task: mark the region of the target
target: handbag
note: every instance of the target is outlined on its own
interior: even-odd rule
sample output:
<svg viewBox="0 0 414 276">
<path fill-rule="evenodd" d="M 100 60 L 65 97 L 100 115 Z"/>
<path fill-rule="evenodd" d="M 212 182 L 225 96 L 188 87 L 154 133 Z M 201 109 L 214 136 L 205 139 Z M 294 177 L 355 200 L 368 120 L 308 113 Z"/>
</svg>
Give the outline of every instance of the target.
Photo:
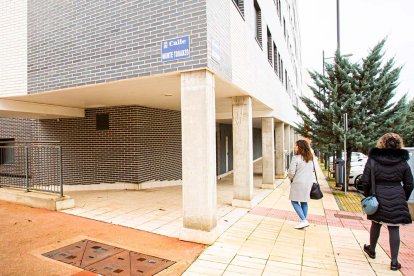
<svg viewBox="0 0 414 276">
<path fill-rule="evenodd" d="M 372 195 L 368 196 L 361 200 L 362 208 L 363 212 L 367 214 L 368 215 L 372 215 L 376 213 L 378 209 L 379 205 L 376 195 L 375 183 L 374 166 L 374 161 L 375 160 L 371 159 L 371 179 L 372 191 Z"/>
<path fill-rule="evenodd" d="M 312 186 L 310 193 L 310 197 L 311 199 L 315 199 L 317 200 L 323 198 L 323 194 L 320 188 L 320 186 L 318 182 L 318 179 L 316 173 L 315 166 L 313 161 L 312 159 L 314 170 L 314 171 L 316 179 L 316 183 L 313 183 Z"/>
</svg>

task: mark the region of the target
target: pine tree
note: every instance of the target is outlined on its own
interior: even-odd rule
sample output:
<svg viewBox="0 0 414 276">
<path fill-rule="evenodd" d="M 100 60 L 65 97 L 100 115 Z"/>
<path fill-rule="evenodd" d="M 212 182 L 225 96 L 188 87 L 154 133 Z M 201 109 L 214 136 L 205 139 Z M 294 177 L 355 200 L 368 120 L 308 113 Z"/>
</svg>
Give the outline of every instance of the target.
<svg viewBox="0 0 414 276">
<path fill-rule="evenodd" d="M 405 146 L 410 147 L 414 147 L 414 99 L 412 99 L 409 105 L 409 109 L 407 114 L 405 123 L 401 133 L 404 141 Z"/>
<path fill-rule="evenodd" d="M 388 132 L 401 132 L 407 112 L 405 96 L 395 103 L 392 102 L 398 83 L 401 67 L 395 67 L 394 59 L 390 59 L 383 64 L 385 38 L 375 46 L 361 62 L 356 64 L 352 63 L 346 58 L 336 53 L 333 64 L 326 64 L 326 77 L 315 71 L 309 72 L 314 84 L 309 86 L 315 99 L 300 97 L 308 109 L 308 113 L 304 111 L 297 109 L 303 121 L 296 129 L 301 135 L 312 139 L 313 146 L 323 152 L 329 152 L 336 151 L 338 156 L 343 147 L 345 129 L 344 131 L 343 114 L 348 113 L 348 130 L 346 138 L 347 146 L 347 167 L 349 168 L 352 150 L 366 152 L 375 144 L 379 137 Z"/>
<path fill-rule="evenodd" d="M 356 144 L 356 149 L 362 151 L 367 152 L 383 134 L 390 132 L 401 133 L 407 112 L 406 97 L 404 96 L 397 102 L 393 104 L 392 100 L 395 94 L 398 83 L 399 75 L 401 71 L 401 67 L 395 67 L 395 62 L 393 58 L 383 63 L 384 54 L 383 50 L 386 40 L 384 39 L 377 44 L 370 52 L 367 57 L 362 60 L 362 64 L 358 66 L 356 78 L 358 82 L 356 93 L 358 96 L 358 105 L 360 110 L 357 122 L 360 126 L 358 130 L 360 133 L 359 140 Z"/>
</svg>

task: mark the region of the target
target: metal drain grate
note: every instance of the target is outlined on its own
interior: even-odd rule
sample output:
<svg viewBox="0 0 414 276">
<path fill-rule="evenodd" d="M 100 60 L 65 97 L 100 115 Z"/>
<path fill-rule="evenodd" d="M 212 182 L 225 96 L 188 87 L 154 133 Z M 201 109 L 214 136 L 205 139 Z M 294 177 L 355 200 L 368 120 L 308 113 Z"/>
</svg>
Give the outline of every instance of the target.
<svg viewBox="0 0 414 276">
<path fill-rule="evenodd" d="M 346 219 L 357 220 L 363 220 L 363 218 L 361 217 L 348 215 L 338 214 L 334 214 L 335 217 L 340 218 Z"/>
<path fill-rule="evenodd" d="M 76 266 L 95 273 L 103 275 L 135 275 L 153 275 L 167 268 L 175 263 L 174 261 L 164 259 L 128 250 L 89 240 L 83 240 L 68 246 L 42 254 L 42 255 L 52 259 Z"/>
</svg>

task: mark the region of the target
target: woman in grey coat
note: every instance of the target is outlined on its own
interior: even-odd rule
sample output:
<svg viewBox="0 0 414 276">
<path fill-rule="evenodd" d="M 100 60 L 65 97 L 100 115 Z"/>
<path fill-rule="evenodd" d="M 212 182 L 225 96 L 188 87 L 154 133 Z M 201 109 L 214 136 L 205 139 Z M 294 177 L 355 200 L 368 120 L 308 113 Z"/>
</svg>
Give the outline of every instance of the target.
<svg viewBox="0 0 414 276">
<path fill-rule="evenodd" d="M 313 181 L 313 172 L 314 168 L 313 161 L 313 155 L 311 151 L 308 143 L 304 140 L 298 140 L 295 145 L 295 156 L 293 156 L 288 173 L 288 177 L 290 178 L 291 182 L 291 186 L 289 198 L 291 200 L 293 207 L 301 220 L 299 224 L 294 227 L 297 229 L 301 229 L 309 226 L 307 219 L 308 205 L 307 203 L 310 199 L 310 192 L 312 187 Z"/>
</svg>

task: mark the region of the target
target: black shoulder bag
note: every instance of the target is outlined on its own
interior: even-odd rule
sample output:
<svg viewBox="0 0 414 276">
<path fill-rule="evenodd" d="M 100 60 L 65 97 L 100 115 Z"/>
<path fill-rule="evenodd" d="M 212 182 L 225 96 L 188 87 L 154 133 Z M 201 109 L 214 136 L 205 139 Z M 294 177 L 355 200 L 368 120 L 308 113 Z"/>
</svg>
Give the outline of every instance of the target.
<svg viewBox="0 0 414 276">
<path fill-rule="evenodd" d="M 313 183 L 310 194 L 310 198 L 312 199 L 316 199 L 317 200 L 323 198 L 323 194 L 320 188 L 320 185 L 319 185 L 317 176 L 315 166 L 313 161 L 312 159 L 314 171 L 316 179 L 316 183 Z"/>
<path fill-rule="evenodd" d="M 375 178 L 374 169 L 374 163 L 375 163 L 373 159 L 371 159 L 371 185 L 372 195 L 369 196 L 361 200 L 362 208 L 364 213 L 368 215 L 372 215 L 376 213 L 378 209 L 379 205 L 376 195 Z"/>
</svg>

